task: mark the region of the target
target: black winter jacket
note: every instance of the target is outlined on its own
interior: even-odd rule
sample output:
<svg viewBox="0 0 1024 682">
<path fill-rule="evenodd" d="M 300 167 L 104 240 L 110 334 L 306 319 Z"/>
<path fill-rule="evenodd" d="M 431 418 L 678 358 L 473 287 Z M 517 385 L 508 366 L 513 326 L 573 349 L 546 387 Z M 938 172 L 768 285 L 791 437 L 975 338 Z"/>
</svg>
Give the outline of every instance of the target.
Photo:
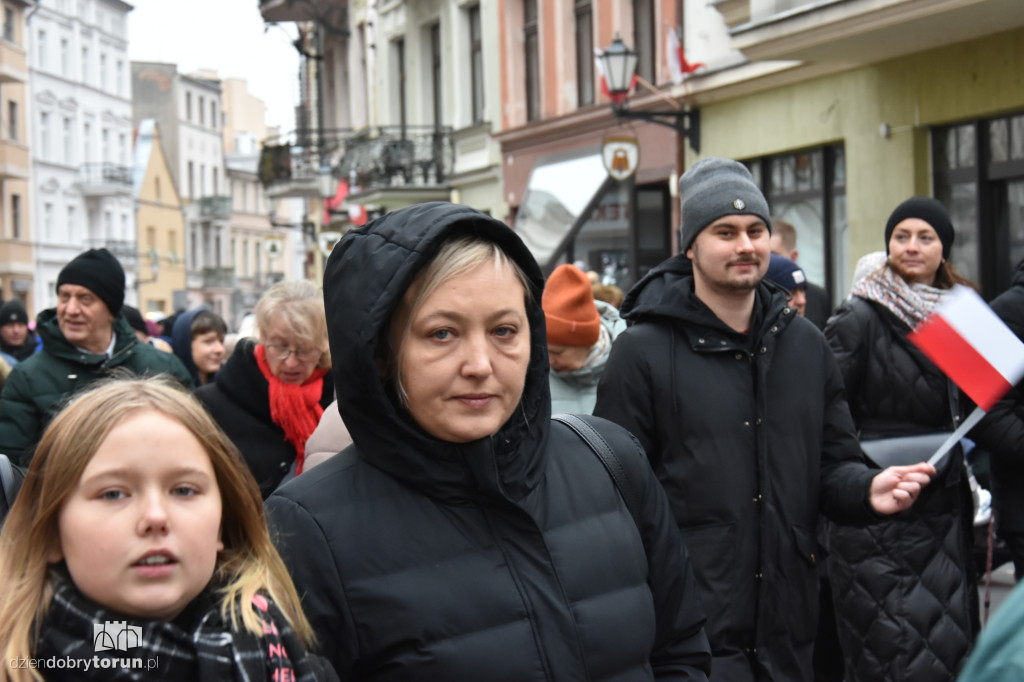
<svg viewBox="0 0 1024 682">
<path fill-rule="evenodd" d="M 232 354 L 216 374 L 216 381 L 205 385 L 196 390 L 196 396 L 239 450 L 260 486 L 264 498 L 270 495 L 288 472 L 297 455 L 294 445 L 286 440 L 284 430 L 272 421 L 269 397 L 269 384 L 259 368 L 254 353 L 257 343 L 256 339 L 241 339 Z M 323 379 L 323 388 L 320 406 L 327 407 L 333 400 L 333 378 L 328 372 Z"/>
<path fill-rule="evenodd" d="M 911 508 L 868 528 L 832 528 L 829 537 L 830 571 L 839 635 L 846 659 L 847 681 L 935 682 L 955 679 L 971 648 L 976 632 L 978 607 L 969 546 L 973 510 L 961 451 L 958 446 L 938 466 L 939 473 L 924 490 Z M 949 384 L 944 374 L 905 338 L 910 328 L 882 305 L 855 297 L 841 306 L 825 330 L 842 372 L 853 415 L 863 439 L 953 430 L 954 422 L 949 400 Z"/>
<path fill-rule="evenodd" d="M 125 318 L 121 315 L 114 317 L 113 330 L 116 337 L 111 357 L 82 351 L 70 344 L 60 330 L 55 309 L 41 311 L 38 317 L 38 331 L 44 343 L 43 350 L 18 363 L 7 378 L 0 401 L 0 451 L 12 457 L 20 457 L 23 466 L 28 466 L 34 453 L 34 448 L 54 413 L 63 404 L 62 400 L 119 369 L 140 376 L 168 374 L 191 389 L 192 383 L 187 371 L 177 358 L 140 342 Z"/>
<path fill-rule="evenodd" d="M 617 426 L 602 421 L 601 430 L 644 495 L 635 520 L 597 457 L 567 428 L 551 421 L 544 319 L 540 303 L 543 275 L 519 239 L 502 223 L 465 207 L 437 202 L 399 210 L 345 236 L 332 253 L 325 272 L 325 298 L 340 410 L 355 444 L 282 488 L 266 501 L 268 513 L 323 652 L 345 680 L 472 680 L 476 681 L 705 680 L 710 661 L 703 614 L 685 546 L 671 520 L 669 507 L 635 440 Z M 532 351 L 520 407 L 495 435 L 461 445 L 431 437 L 413 421 L 378 374 L 377 343 L 408 286 L 446 237 L 467 230 L 496 241 L 528 274 L 534 299 L 527 306 Z"/>
<path fill-rule="evenodd" d="M 1024 534 L 1024 382 L 1021 382 L 993 407 L 974 431 L 976 437 L 983 436 L 991 456 L 990 460 L 992 476 L 993 498 L 998 528 L 1001 533 Z M 1019 338 L 1024 339 L 1024 259 L 1016 266 L 1011 286 L 991 302 L 991 307 Z"/>
<path fill-rule="evenodd" d="M 633 325 L 616 340 L 598 394 L 595 414 L 619 422 L 638 437 L 668 495 L 691 555 L 709 619 L 708 632 L 714 656 L 712 679 L 724 682 L 810 680 L 812 651 L 818 613 L 816 563 L 820 559 L 815 536 L 820 509 L 841 520 L 856 521 L 873 519 L 868 501 L 871 473 L 862 462 L 834 359 L 821 333 L 787 305 L 784 290 L 766 282 L 758 287 L 750 333 L 740 334 L 727 327 L 694 295 L 691 261 L 678 255 L 654 269 L 630 291 L 621 309 Z"/>
</svg>

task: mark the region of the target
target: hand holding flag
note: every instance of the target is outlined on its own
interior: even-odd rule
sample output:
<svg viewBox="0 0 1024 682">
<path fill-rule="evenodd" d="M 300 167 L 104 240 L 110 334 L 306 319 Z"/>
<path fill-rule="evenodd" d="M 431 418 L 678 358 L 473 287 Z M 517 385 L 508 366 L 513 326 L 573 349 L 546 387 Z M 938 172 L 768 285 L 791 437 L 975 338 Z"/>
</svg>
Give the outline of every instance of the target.
<svg viewBox="0 0 1024 682">
<path fill-rule="evenodd" d="M 1024 376 L 1024 345 L 988 306 L 978 294 L 968 287 L 957 285 L 950 292 L 943 303 L 907 337 L 976 403 L 977 407 L 928 462 L 933 465 L 968 432 L 1000 398 Z"/>
</svg>

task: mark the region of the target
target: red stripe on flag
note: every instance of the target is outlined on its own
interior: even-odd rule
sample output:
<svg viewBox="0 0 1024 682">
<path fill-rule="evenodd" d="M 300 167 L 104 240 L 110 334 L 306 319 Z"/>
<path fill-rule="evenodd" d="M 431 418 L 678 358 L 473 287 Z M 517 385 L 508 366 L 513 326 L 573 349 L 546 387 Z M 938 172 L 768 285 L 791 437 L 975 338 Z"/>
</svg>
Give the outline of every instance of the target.
<svg viewBox="0 0 1024 682">
<path fill-rule="evenodd" d="M 907 337 L 919 348 L 982 409 L 987 411 L 1012 387 L 998 371 L 939 314 L 931 316 Z"/>
</svg>

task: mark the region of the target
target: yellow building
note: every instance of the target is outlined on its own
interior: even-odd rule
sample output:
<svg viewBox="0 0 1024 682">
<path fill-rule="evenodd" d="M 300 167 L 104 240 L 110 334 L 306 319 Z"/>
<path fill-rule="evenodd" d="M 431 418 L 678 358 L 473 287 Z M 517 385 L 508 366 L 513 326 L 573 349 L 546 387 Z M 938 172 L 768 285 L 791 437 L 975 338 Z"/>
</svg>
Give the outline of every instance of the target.
<svg viewBox="0 0 1024 682">
<path fill-rule="evenodd" d="M 30 170 L 26 108 L 26 96 L 28 73 L 24 31 L 24 12 L 29 3 L 19 0 L 2 0 L 0 16 L 0 118 L 0 294 L 6 300 L 16 299 L 23 303 L 31 316 L 34 311 L 33 289 L 34 271 L 32 240 L 29 217 L 30 198 L 28 181 Z"/>
<path fill-rule="evenodd" d="M 136 140 L 133 173 L 138 232 L 139 257 L 138 290 L 140 311 L 145 315 L 152 313 L 171 314 L 176 308 L 185 306 L 186 285 L 185 252 L 185 223 L 180 196 L 173 180 L 160 139 L 159 129 L 153 119 L 145 119 L 140 122 Z"/>
</svg>

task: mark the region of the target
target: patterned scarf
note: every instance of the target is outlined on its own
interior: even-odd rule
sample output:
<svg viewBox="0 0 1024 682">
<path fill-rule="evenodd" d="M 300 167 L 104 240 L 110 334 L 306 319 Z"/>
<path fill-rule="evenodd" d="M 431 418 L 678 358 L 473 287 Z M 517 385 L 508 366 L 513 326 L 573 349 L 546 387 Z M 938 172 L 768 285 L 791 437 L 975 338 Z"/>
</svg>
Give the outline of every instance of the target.
<svg viewBox="0 0 1024 682">
<path fill-rule="evenodd" d="M 919 283 L 909 284 L 888 265 L 862 278 L 854 284 L 851 294 L 859 298 L 879 303 L 884 306 L 912 329 L 927 317 L 945 297 L 949 291 Z"/>
<path fill-rule="evenodd" d="M 119 682 L 159 679 L 207 682 L 255 682 L 285 680 L 308 682 L 333 678 L 327 670 L 329 666 L 306 652 L 277 605 L 261 595 L 254 597 L 252 605 L 263 624 L 263 637 L 257 637 L 246 630 L 234 631 L 221 619 L 218 597 L 209 589 L 194 600 L 186 610 L 193 618 L 179 616 L 175 622 L 128 620 L 102 608 L 85 598 L 68 579 L 55 576 L 55 591 L 34 657 L 55 663 L 40 670 L 46 680 L 109 680 Z"/>
<path fill-rule="evenodd" d="M 269 383 L 269 400 L 272 420 L 284 430 L 286 438 L 295 447 L 297 459 L 296 474 L 302 474 L 305 455 L 305 443 L 318 424 L 323 412 L 320 402 L 323 391 L 323 378 L 328 370 L 321 368 L 315 369 L 311 376 L 301 385 L 286 384 L 273 375 L 266 359 L 265 347 L 261 343 L 255 347 L 254 355 L 262 373 Z"/>
</svg>

